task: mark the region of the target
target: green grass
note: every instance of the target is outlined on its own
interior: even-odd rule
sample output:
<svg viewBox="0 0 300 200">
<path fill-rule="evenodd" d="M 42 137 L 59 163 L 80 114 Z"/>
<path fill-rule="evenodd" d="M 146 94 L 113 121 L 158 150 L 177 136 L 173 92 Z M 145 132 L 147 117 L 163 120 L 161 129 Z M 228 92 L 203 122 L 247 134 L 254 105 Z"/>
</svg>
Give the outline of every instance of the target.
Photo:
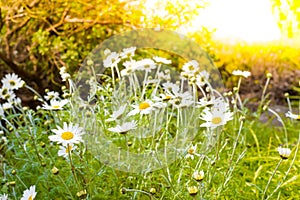
<svg viewBox="0 0 300 200">
<path fill-rule="evenodd" d="M 200 127 L 203 121 L 198 118 L 205 108 L 180 108 L 168 107 L 151 115 L 123 117 L 125 122 L 133 119 L 138 121 L 136 132 L 156 132 L 158 136 L 142 139 L 132 135 L 133 131 L 121 134 L 108 131 L 108 127 L 114 127 L 118 122 L 107 122 L 108 115 L 125 103 L 134 104 L 143 98 L 143 87 L 138 91 L 132 92 L 135 88 L 117 88 L 112 85 L 113 81 L 106 81 L 100 85 L 94 82 L 97 90 L 90 98 L 90 103 L 95 102 L 94 106 L 84 107 L 70 84 L 70 89 L 65 89 L 60 93 L 71 95 L 70 103 L 61 110 L 47 110 L 41 109 L 33 110 L 16 105 L 13 109 L 6 109 L 1 121 L 2 138 L 0 147 L 1 157 L 1 170 L 2 182 L 0 194 L 8 194 L 10 199 L 18 199 L 22 197 L 23 191 L 32 185 L 36 185 L 37 199 L 141 199 L 268 199 L 300 199 L 299 189 L 300 185 L 299 174 L 300 166 L 299 157 L 300 125 L 297 121 L 281 116 L 285 126 L 273 126 L 271 120 L 265 124 L 259 120 L 260 112 L 264 112 L 262 108 L 268 100 L 263 98 L 261 110 L 252 112 L 238 103 L 238 91 L 234 92 L 232 96 L 226 96 L 231 103 L 231 110 L 234 114 L 232 119 L 223 126 L 212 129 Z M 156 145 L 167 150 L 165 145 L 177 139 L 176 135 L 185 131 L 186 136 L 193 133 L 195 137 L 189 137 L 187 141 L 179 137 L 179 142 L 185 142 L 183 146 L 173 146 L 184 148 L 179 150 L 174 161 L 169 163 L 167 158 L 160 156 L 162 167 L 155 170 L 134 171 L 124 170 L 120 164 L 128 162 L 114 157 L 116 152 L 121 149 L 137 153 L 145 153 L 151 150 L 157 155 Z M 54 133 L 50 130 L 56 129 L 57 125 L 61 126 L 63 122 L 76 122 L 85 127 L 87 133 L 97 134 L 92 137 L 85 137 L 85 142 L 80 143 L 67 160 L 57 155 L 59 145 L 49 140 L 48 136 Z M 280 146 L 288 147 L 293 151 L 288 159 L 282 159 L 276 149 Z M 197 145 L 195 159 L 185 158 L 190 144 Z M 204 170 L 204 177 L 202 181 L 197 181 L 192 177 L 195 170 Z M 104 137 L 118 147 L 114 149 L 105 144 L 100 144 L 97 148 L 97 135 L 100 142 L 104 141 Z M 156 85 L 148 85 L 144 95 L 146 99 L 150 98 L 151 92 L 155 91 Z M 187 188 L 191 186 L 196 186 L 199 192 L 194 196 L 190 195 Z M 114 167 L 108 162 L 118 160 L 118 165 Z M 138 160 L 137 165 L 150 160 Z M 114 80 L 122 86 L 122 80 Z M 126 112 L 132 109 L 128 105 Z M 164 90 L 159 88 L 159 93 Z M 106 145 L 108 149 L 102 148 Z"/>
</svg>

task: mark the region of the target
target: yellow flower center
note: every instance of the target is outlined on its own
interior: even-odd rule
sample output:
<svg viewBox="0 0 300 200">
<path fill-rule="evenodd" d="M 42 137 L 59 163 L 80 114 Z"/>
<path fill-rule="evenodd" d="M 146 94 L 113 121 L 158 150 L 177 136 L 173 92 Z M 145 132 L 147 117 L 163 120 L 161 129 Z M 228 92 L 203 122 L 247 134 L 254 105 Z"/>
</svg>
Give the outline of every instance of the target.
<svg viewBox="0 0 300 200">
<path fill-rule="evenodd" d="M 32 196 L 33 195 L 29 196 L 28 200 L 33 200 Z"/>
<path fill-rule="evenodd" d="M 59 109 L 61 107 L 58 105 L 53 105 L 52 107 L 55 109 Z"/>
<path fill-rule="evenodd" d="M 69 140 L 73 138 L 74 136 L 75 135 L 71 132 L 68 131 L 64 132 L 61 134 L 61 138 L 64 140 Z"/>
<path fill-rule="evenodd" d="M 68 155 L 69 151 L 70 153 L 72 149 L 72 146 L 68 145 L 66 148 L 66 152 Z"/>
<path fill-rule="evenodd" d="M 193 71 L 195 69 L 192 65 L 187 68 L 191 71 Z"/>
<path fill-rule="evenodd" d="M 194 154 L 195 150 L 194 148 L 190 148 L 189 150 L 188 148 L 188 153 L 192 155 Z"/>
<path fill-rule="evenodd" d="M 10 85 L 15 86 L 16 84 L 16 82 L 12 80 L 9 81 Z"/>
<path fill-rule="evenodd" d="M 297 115 L 296 120 L 300 120 L 300 115 Z"/>
<path fill-rule="evenodd" d="M 215 124 L 220 124 L 222 122 L 222 118 L 220 117 L 215 117 L 212 119 L 212 123 Z"/>
<path fill-rule="evenodd" d="M 143 110 L 150 107 L 150 104 L 146 102 L 143 102 L 139 105 L 139 109 L 142 110 Z"/>
<path fill-rule="evenodd" d="M 166 95 L 164 99 L 165 100 L 170 100 L 171 98 L 171 96 L 167 95 Z"/>
</svg>

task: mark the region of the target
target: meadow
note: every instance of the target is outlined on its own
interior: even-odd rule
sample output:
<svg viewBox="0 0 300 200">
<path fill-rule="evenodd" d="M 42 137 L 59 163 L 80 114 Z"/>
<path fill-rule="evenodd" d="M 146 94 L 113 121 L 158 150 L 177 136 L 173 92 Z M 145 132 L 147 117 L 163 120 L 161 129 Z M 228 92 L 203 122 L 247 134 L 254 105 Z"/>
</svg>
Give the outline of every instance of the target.
<svg viewBox="0 0 300 200">
<path fill-rule="evenodd" d="M 1 81 L 2 85 L 0 92 L 2 103 L 0 107 L 1 129 L 1 181 L 0 199 L 96 199 L 260 199 L 299 199 L 299 173 L 300 169 L 299 154 L 300 137 L 298 108 L 288 94 L 285 95 L 286 107 L 290 110 L 285 113 L 278 113 L 269 106 L 270 102 L 269 88 L 274 75 L 270 72 L 264 74 L 260 95 L 256 100 L 257 109 L 253 110 L 245 106 L 248 101 L 240 95 L 241 86 L 253 75 L 243 67 L 230 70 L 229 81 L 225 83 L 226 88 L 220 86 L 222 79 L 218 71 L 208 67 L 204 67 L 202 62 L 195 60 L 188 60 L 164 52 L 128 46 L 118 51 L 99 49 L 102 59 L 86 58 L 84 69 L 76 74 L 69 74 L 64 66 L 60 68 L 60 78 L 65 84 L 60 91 L 45 90 L 45 94 L 39 94 L 14 73 L 6 74 Z M 35 108 L 23 107 L 21 100 L 16 94 L 20 88 L 29 90 L 40 105 Z M 267 112 L 269 117 L 267 122 L 262 122 L 259 117 Z M 205 53 L 206 60 L 211 60 Z"/>
</svg>

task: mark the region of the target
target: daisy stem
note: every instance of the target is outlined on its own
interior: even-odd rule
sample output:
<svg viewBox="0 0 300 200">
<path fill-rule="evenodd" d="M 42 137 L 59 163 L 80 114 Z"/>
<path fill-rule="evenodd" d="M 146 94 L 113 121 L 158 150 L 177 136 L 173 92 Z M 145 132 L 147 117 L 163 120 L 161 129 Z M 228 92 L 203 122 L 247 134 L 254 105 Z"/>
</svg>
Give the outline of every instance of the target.
<svg viewBox="0 0 300 200">
<path fill-rule="evenodd" d="M 65 182 L 59 174 L 57 174 L 58 177 L 64 186 L 67 190 L 72 199 L 74 199 L 73 195 L 72 194 L 72 193 L 69 188 L 66 184 Z"/>
<path fill-rule="evenodd" d="M 292 109 L 290 99 L 289 97 L 286 97 L 287 102 L 288 106 L 290 112 L 292 112 Z"/>
<path fill-rule="evenodd" d="M 234 156 L 238 141 L 239 137 L 240 136 L 243 125 L 243 119 L 240 124 L 238 134 L 235 141 L 231 156 L 230 157 L 229 163 L 230 162 L 231 163 L 233 159 L 233 155 Z"/>
<path fill-rule="evenodd" d="M 75 167 L 72 160 L 71 152 L 69 151 L 68 150 L 68 155 L 70 163 L 72 174 L 76 183 L 78 187 L 78 189 L 80 185 L 77 178 L 75 170 Z M 69 149 L 69 143 L 67 146 L 67 149 Z"/>
<path fill-rule="evenodd" d="M 264 198 L 268 189 L 269 185 L 270 185 L 271 181 L 273 178 L 275 174 L 283 160 L 282 158 L 281 158 L 278 163 L 271 176 L 269 179 L 265 189 L 262 196 L 262 200 L 266 199 Z"/>
</svg>

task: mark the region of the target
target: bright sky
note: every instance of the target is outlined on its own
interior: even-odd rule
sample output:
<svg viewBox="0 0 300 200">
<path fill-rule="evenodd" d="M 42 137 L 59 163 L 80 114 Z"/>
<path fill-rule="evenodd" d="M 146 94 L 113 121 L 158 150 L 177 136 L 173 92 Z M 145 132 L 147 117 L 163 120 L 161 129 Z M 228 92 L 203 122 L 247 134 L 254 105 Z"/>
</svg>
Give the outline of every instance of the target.
<svg viewBox="0 0 300 200">
<path fill-rule="evenodd" d="M 272 14 L 272 10 L 270 0 L 209 0 L 210 4 L 205 9 L 201 11 L 198 18 L 189 27 L 181 28 L 178 31 L 185 33 L 189 31 L 196 31 L 201 29 L 201 25 L 212 28 L 216 28 L 215 39 L 222 39 L 228 42 L 233 42 L 237 40 L 248 42 L 262 42 L 276 40 L 280 39 L 281 36 L 279 27 L 278 27 L 274 17 Z M 158 8 L 160 0 L 147 0 L 146 7 L 152 10 L 158 14 L 165 15 L 164 11 Z M 199 1 L 197 0 L 191 0 L 191 4 L 194 1 Z M 173 0 L 163 0 L 166 1 L 175 1 Z"/>
<path fill-rule="evenodd" d="M 211 0 L 210 5 L 206 8 L 193 25 L 194 30 L 200 27 L 200 24 L 217 29 L 215 37 L 219 39 L 229 39 L 234 40 L 239 39 L 248 42 L 255 42 L 270 41 L 280 39 L 280 31 L 272 14 L 271 5 L 270 0 Z"/>
</svg>

